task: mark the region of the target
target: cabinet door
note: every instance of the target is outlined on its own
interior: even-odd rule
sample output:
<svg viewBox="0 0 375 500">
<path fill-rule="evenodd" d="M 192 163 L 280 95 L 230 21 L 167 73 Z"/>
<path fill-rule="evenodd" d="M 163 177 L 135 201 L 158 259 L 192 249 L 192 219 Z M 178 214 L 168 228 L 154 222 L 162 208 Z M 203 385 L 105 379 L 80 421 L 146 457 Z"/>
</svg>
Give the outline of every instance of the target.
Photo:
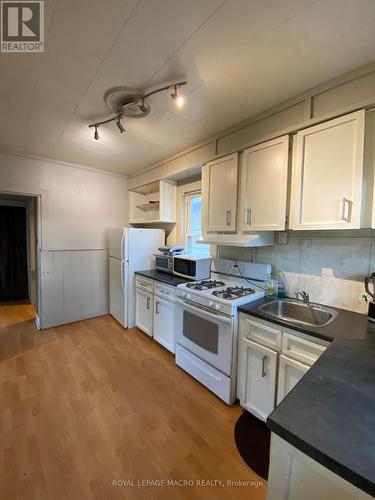
<svg viewBox="0 0 375 500">
<path fill-rule="evenodd" d="M 291 229 L 350 229 L 359 228 L 361 224 L 361 201 L 363 170 L 364 131 L 364 112 L 363 110 L 308 128 L 297 133 L 296 140 L 296 146 L 292 169 L 291 216 Z"/>
<path fill-rule="evenodd" d="M 236 231 L 237 201 L 238 169 L 238 153 L 210 162 L 203 167 L 202 172 L 202 185 L 203 215 L 202 226 L 204 230 L 213 232 L 222 231 Z"/>
<path fill-rule="evenodd" d="M 242 339 L 240 347 L 239 382 L 239 394 L 241 406 L 265 422 L 275 406 L 276 386 L 277 353 L 272 350 L 258 344 L 247 339 Z"/>
<path fill-rule="evenodd" d="M 311 367 L 287 357 L 282 354 L 279 359 L 279 375 L 278 379 L 277 400 L 278 405 L 284 397 L 288 394 L 309 369 Z"/>
<path fill-rule="evenodd" d="M 289 152 L 289 136 L 284 136 L 248 149 L 243 152 L 241 166 L 241 191 L 239 220 L 241 229 L 250 231 L 267 230 L 285 230 L 287 195 Z"/>
<path fill-rule="evenodd" d="M 175 336 L 174 321 L 175 303 L 169 301 L 156 296 L 154 298 L 154 339 L 170 351 L 174 353 L 175 351 Z"/>
<path fill-rule="evenodd" d="M 136 291 L 136 317 L 135 322 L 136 326 L 150 336 L 154 335 L 153 334 L 153 295 L 147 291 L 137 288 Z"/>
</svg>

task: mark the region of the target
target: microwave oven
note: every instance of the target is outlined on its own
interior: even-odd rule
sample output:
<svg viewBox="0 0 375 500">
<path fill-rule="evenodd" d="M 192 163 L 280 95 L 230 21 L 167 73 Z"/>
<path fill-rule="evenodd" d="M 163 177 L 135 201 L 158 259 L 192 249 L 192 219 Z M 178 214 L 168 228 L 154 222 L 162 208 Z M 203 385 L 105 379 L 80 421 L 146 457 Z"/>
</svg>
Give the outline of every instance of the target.
<svg viewBox="0 0 375 500">
<path fill-rule="evenodd" d="M 159 255 L 154 255 L 155 261 L 155 268 L 156 270 L 172 274 L 173 272 L 173 261 L 174 257 L 170 255 L 161 255 L 157 254 Z"/>
<path fill-rule="evenodd" d="M 173 274 L 196 281 L 200 280 L 209 279 L 211 271 L 211 258 L 201 256 L 187 255 L 182 255 L 180 256 L 175 256 L 173 262 Z"/>
</svg>

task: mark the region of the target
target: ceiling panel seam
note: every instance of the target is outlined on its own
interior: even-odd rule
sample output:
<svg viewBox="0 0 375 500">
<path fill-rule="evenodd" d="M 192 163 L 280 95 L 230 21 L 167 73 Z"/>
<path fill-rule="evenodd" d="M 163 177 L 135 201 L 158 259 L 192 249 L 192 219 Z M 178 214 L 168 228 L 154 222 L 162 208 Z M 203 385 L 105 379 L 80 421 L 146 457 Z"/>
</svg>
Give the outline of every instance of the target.
<svg viewBox="0 0 375 500">
<path fill-rule="evenodd" d="M 152 78 L 167 64 L 196 33 L 223 7 L 229 0 L 223 0 L 219 6 L 200 23 L 197 27 L 178 47 L 159 67 L 158 69 L 154 71 L 145 84 L 146 89 L 148 82 L 152 81 Z"/>
<path fill-rule="evenodd" d="M 59 136 L 51 150 L 51 152 L 55 152 L 56 149 L 65 132 L 71 123 L 79 108 L 83 100 L 87 94 L 91 86 L 95 80 L 103 64 L 114 46 L 134 14 L 140 4 L 140 0 L 138 0 L 136 4 L 127 18 L 122 25 L 113 41 L 110 45 L 106 53 L 103 57 L 97 68 L 93 77 L 90 81 L 74 110 L 73 111 L 71 116 L 66 125 Z"/>
<path fill-rule="evenodd" d="M 22 135 L 22 144 L 21 151 L 25 152 L 25 143 L 28 132 L 30 127 L 31 117 L 36 95 L 36 93 L 40 79 L 41 70 L 44 57 L 45 52 L 43 52 L 40 59 L 35 80 L 31 101 L 29 107 L 25 124 Z M 53 23 L 57 8 L 57 0 L 54 5 L 53 11 L 47 32 L 47 38 L 48 40 Z"/>
</svg>

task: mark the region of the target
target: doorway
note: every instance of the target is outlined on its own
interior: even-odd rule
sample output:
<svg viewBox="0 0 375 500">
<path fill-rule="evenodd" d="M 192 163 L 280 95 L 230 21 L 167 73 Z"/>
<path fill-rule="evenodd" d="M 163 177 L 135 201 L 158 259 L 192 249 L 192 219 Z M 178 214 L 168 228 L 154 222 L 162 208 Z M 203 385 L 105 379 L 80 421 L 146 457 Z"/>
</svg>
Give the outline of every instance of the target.
<svg viewBox="0 0 375 500">
<path fill-rule="evenodd" d="M 38 308 L 37 263 L 37 197 L 2 193 L 0 197 L 0 327 L 5 327 L 34 319 Z"/>
</svg>

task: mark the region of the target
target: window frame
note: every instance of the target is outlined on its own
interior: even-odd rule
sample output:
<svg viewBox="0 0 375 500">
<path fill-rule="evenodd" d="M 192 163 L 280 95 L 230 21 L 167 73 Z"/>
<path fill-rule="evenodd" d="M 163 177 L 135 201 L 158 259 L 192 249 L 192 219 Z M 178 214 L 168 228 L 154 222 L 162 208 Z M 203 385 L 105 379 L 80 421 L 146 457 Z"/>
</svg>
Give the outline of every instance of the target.
<svg viewBox="0 0 375 500">
<path fill-rule="evenodd" d="M 184 220 L 184 242 L 185 250 L 188 254 L 189 250 L 189 239 L 194 238 L 202 238 L 203 234 L 202 230 L 198 231 L 191 231 L 191 204 L 193 199 L 198 198 L 202 198 L 202 193 L 201 189 L 196 191 L 190 192 L 185 193 Z M 209 251 L 208 255 L 210 255 L 210 248 L 208 245 Z"/>
</svg>

